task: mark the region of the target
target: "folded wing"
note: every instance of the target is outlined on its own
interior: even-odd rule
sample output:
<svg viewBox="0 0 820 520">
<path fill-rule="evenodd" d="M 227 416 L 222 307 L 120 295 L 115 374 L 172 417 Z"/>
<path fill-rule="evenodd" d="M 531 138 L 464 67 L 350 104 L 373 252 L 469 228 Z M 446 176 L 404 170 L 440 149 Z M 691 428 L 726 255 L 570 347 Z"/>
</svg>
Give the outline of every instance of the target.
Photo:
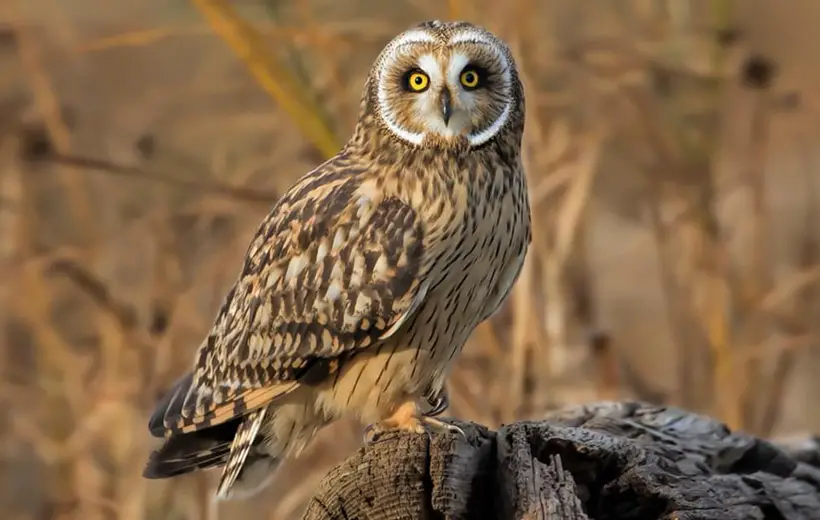
<svg viewBox="0 0 820 520">
<path fill-rule="evenodd" d="M 334 373 L 343 358 L 396 332 L 425 300 L 426 288 L 424 266 L 429 265 L 420 218 L 414 209 L 394 197 L 367 196 L 366 176 L 356 171 L 322 176 L 306 176 L 283 197 L 260 227 L 249 248 L 241 275 L 230 291 L 207 338 L 199 348 L 193 373 L 152 417 L 152 430 L 156 434 L 193 431 L 222 423 L 264 405 L 302 384 L 319 381 Z"/>
</svg>

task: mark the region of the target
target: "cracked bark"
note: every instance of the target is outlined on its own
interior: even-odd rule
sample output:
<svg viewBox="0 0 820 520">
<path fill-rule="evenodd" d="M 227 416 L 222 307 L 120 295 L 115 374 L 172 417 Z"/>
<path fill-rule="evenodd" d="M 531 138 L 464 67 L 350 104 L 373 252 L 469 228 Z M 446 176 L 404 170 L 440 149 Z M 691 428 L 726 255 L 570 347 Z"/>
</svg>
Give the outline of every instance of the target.
<svg viewBox="0 0 820 520">
<path fill-rule="evenodd" d="M 561 410 L 540 421 L 522 421 L 491 431 L 480 425 L 453 420 L 468 433 L 466 441 L 452 435 L 428 437 L 423 435 L 392 434 L 371 447 L 363 448 L 332 470 L 323 480 L 303 515 L 303 520 L 494 519 L 664 519 L 689 520 L 722 519 L 820 519 L 820 441 L 812 437 L 780 442 L 769 441 L 729 430 L 718 421 L 675 408 L 631 402 L 607 402 Z"/>
</svg>

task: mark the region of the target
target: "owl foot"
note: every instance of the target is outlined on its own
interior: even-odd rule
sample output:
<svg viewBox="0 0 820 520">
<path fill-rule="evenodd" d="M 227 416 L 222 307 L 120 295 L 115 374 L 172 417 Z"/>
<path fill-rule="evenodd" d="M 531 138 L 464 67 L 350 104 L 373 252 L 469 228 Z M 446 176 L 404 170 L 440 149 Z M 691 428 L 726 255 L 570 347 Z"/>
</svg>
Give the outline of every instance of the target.
<svg viewBox="0 0 820 520">
<path fill-rule="evenodd" d="M 425 432 L 425 428 L 421 421 L 421 414 L 417 404 L 413 400 L 403 404 L 397 408 L 393 415 L 376 423 L 366 426 L 364 434 L 364 444 L 374 444 L 384 433 L 395 431 L 403 431 L 421 434 Z"/>
<path fill-rule="evenodd" d="M 371 445 L 378 442 L 385 433 L 401 431 L 419 434 L 425 433 L 429 434 L 434 433 L 442 434 L 455 433 L 460 435 L 466 440 L 466 433 L 459 427 L 446 423 L 426 414 L 422 414 L 415 402 L 407 402 L 399 407 L 391 417 L 367 426 L 364 433 L 364 445 Z"/>
</svg>

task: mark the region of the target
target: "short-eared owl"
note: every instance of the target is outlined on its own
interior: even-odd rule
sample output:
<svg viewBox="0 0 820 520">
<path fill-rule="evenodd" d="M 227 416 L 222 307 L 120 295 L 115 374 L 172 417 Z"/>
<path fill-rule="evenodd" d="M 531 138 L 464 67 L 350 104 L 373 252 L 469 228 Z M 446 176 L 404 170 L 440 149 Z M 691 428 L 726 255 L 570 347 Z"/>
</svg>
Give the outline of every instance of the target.
<svg viewBox="0 0 820 520">
<path fill-rule="evenodd" d="M 165 478 L 203 468 L 223 466 L 217 499 L 251 495 L 263 487 L 284 457 L 296 457 L 322 426 L 349 414 L 368 424 L 368 442 L 387 429 L 452 431 L 456 428 L 434 418 L 446 405 L 445 381 L 453 362 L 473 330 L 503 304 L 520 272 L 531 239 L 529 202 L 520 152 L 524 121 L 524 92 L 509 48 L 490 32 L 466 22 L 425 22 L 397 36 L 382 50 L 368 76 L 362 98 L 359 121 L 350 140 L 338 154 L 301 178 L 273 207 L 249 246 L 244 265 L 188 371 L 157 405 L 148 425 L 153 435 L 165 438 L 164 445 L 152 454 L 144 473 L 147 478 Z"/>
</svg>

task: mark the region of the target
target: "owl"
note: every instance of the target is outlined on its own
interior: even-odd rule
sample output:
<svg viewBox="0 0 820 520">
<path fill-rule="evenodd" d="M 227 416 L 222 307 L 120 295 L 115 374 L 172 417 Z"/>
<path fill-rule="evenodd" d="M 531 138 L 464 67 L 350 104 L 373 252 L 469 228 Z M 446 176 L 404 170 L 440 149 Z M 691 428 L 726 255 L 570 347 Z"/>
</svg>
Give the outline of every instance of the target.
<svg viewBox="0 0 820 520">
<path fill-rule="evenodd" d="M 520 155 L 525 108 L 523 87 L 510 48 L 491 32 L 469 23 L 429 21 L 409 29 L 391 40 L 378 56 L 365 82 L 357 126 L 339 153 L 299 179 L 275 204 L 251 240 L 241 270 L 195 355 L 189 372 L 182 375 L 156 406 L 148 425 L 152 434 L 165 440 L 150 456 L 144 471 L 145 478 L 166 478 L 200 469 L 222 467 L 215 499 L 251 497 L 266 486 L 284 459 L 297 457 L 321 428 L 343 417 L 356 417 L 365 427 L 365 442 L 376 442 L 385 432 L 398 430 L 423 434 L 459 434 L 459 429 L 436 417 L 447 406 L 446 379 L 470 333 L 502 305 L 519 275 L 532 237 L 527 185 Z"/>
</svg>

